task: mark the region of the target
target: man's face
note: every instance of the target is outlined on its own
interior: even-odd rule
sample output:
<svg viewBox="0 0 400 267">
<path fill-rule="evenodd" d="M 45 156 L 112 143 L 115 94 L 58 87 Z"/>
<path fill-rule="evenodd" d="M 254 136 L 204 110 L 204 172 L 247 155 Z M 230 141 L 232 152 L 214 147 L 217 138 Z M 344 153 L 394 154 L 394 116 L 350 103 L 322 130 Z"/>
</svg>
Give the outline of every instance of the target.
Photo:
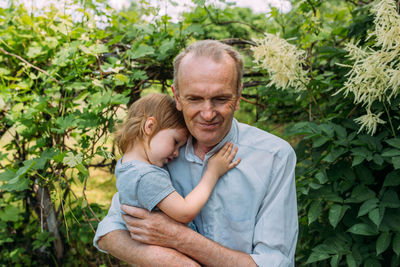
<svg viewBox="0 0 400 267">
<path fill-rule="evenodd" d="M 223 60 L 217 63 L 211 59 L 204 57 L 195 57 L 191 54 L 187 54 L 182 60 L 179 71 L 179 91 L 175 96 L 178 110 L 182 110 L 187 127 L 190 132 L 195 138 L 198 145 L 210 148 L 219 143 L 226 135 L 229 132 L 234 114 L 234 111 L 238 109 L 240 97 L 237 94 L 236 71 L 234 61 L 230 56 L 226 55 Z"/>
</svg>

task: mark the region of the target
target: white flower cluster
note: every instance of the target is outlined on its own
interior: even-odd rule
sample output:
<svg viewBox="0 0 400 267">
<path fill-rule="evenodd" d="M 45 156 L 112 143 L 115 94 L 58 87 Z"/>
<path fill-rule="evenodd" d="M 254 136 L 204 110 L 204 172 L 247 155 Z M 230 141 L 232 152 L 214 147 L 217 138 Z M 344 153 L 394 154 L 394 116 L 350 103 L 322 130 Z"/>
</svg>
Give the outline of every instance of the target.
<svg viewBox="0 0 400 267">
<path fill-rule="evenodd" d="M 285 40 L 273 34 L 267 34 L 264 39 L 253 40 L 256 42 L 257 46 L 251 48 L 255 58 L 254 62 L 267 71 L 270 76 L 270 82 L 267 86 L 275 85 L 277 88 L 284 89 L 288 87 L 292 87 L 297 91 L 305 90 L 309 80 L 307 76 L 307 71 L 303 70 L 303 65 L 305 65 L 305 52 L 297 49 L 296 47 Z"/>
<path fill-rule="evenodd" d="M 395 1 L 391 0 L 382 0 L 376 3 L 372 9 L 375 14 L 375 31 L 370 34 L 369 38 L 376 37 L 375 50 L 370 47 L 363 49 L 352 43 L 347 44 L 345 49 L 349 53 L 348 57 L 355 62 L 352 66 L 339 64 L 351 68 L 343 88 L 339 92 L 343 91 L 346 97 L 351 92 L 355 97 L 354 103 L 365 105 L 367 114 L 356 119 L 355 121 L 361 124 L 360 131 L 365 128 L 369 134 L 373 135 L 376 131 L 377 125 L 387 123 L 379 118 L 381 114 L 376 115 L 371 112 L 371 106 L 375 101 L 386 102 L 390 103 L 390 99 L 397 96 L 400 90 L 400 16 L 396 8 Z"/>
</svg>

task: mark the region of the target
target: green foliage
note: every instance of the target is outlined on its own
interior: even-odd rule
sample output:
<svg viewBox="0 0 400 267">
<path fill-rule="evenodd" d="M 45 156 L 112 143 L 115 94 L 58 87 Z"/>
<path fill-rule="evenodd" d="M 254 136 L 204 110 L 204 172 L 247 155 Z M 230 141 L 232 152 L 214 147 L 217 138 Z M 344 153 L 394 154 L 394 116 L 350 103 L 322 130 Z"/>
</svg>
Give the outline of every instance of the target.
<svg viewBox="0 0 400 267">
<path fill-rule="evenodd" d="M 308 97 L 300 98 L 305 109 L 308 104 L 309 120 L 296 123 L 287 129 L 288 134 L 298 135 L 303 138 L 295 147 L 298 160 L 296 174 L 300 222 L 300 232 L 296 259 L 299 265 L 326 266 L 398 266 L 399 262 L 398 245 L 400 205 L 399 194 L 400 175 L 398 161 L 400 140 L 393 129 L 400 129 L 399 110 L 400 97 L 395 98 L 388 106 L 383 102 L 374 104 L 373 108 L 383 112 L 392 125 L 380 126 L 374 137 L 359 131 L 359 125 L 355 124 L 354 118 L 363 114 L 362 108 L 353 104 L 352 96 L 345 98 L 342 94 L 332 95 L 344 86 L 345 72 L 335 64 L 348 62 L 342 47 L 344 42 L 361 40 L 360 44 L 364 44 L 368 30 L 372 28 L 370 6 L 356 7 L 342 1 L 299 1 L 297 8 L 288 17 L 294 21 L 293 29 L 302 30 L 298 32 L 285 30 L 286 38 L 297 36 L 297 43 L 309 53 L 311 81 L 309 87 Z M 291 28 L 285 23 L 285 29 Z"/>
<path fill-rule="evenodd" d="M 337 65 L 350 63 L 343 46 L 350 40 L 359 41 L 359 45 L 373 45 L 374 40 L 366 35 L 374 26 L 369 3 L 339 0 L 313 1 L 293 1 L 293 10 L 286 15 L 273 8 L 270 14 L 254 14 L 248 9 L 228 7 L 223 9 L 205 5 L 205 1 L 195 1 L 198 5 L 193 11 L 185 13 L 183 22 L 172 23 L 167 15 L 148 23 L 140 16 L 158 13 L 154 8 L 133 4 L 129 9 L 116 13 L 98 8 L 94 2 L 86 1 L 80 11 L 80 20 L 53 9 L 34 16 L 21 6 L 0 9 L 0 133 L 3 147 L 0 153 L 0 264 L 6 266 L 47 265 L 109 265 L 108 259 L 92 247 L 92 239 L 99 220 L 106 214 L 106 208 L 87 201 L 85 189 L 92 170 L 105 167 L 112 171 L 115 162 L 113 146 L 109 138 L 116 122 L 129 104 L 139 98 L 144 88 L 166 92 L 172 81 L 172 61 L 178 52 L 189 43 L 199 39 L 219 39 L 235 46 L 245 57 L 245 67 L 243 100 L 236 116 L 240 120 L 288 137 L 295 146 L 298 161 L 296 175 L 300 230 L 296 259 L 297 265 L 327 266 L 398 266 L 400 259 L 400 202 L 399 198 L 400 172 L 400 138 L 395 134 L 400 125 L 399 97 L 392 98 L 390 104 L 374 103 L 373 109 L 384 114 L 387 124 L 381 125 L 373 137 L 361 131 L 353 119 L 363 114 L 362 107 L 353 104 L 352 95 L 335 94 L 345 85 L 347 69 Z M 254 65 L 250 46 L 255 45 L 251 38 L 263 38 L 263 32 L 276 33 L 307 53 L 306 64 L 310 80 L 306 90 L 298 93 L 288 88 L 283 91 L 271 86 L 267 72 Z M 106 16 L 110 23 L 104 30 L 95 26 L 94 14 Z M 74 192 L 73 186 L 81 187 L 83 194 Z M 276 129 L 287 125 L 285 133 Z M 50 222 L 55 217 L 56 225 Z"/>
</svg>

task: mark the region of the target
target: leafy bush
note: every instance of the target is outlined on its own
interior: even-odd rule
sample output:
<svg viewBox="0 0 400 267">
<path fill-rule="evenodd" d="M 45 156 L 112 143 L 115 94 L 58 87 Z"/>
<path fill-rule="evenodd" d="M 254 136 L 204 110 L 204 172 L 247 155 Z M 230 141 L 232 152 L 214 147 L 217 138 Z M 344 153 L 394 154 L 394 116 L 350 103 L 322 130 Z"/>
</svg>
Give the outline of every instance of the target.
<svg viewBox="0 0 400 267">
<path fill-rule="evenodd" d="M 294 69 L 288 69 L 283 72 L 274 71 L 278 64 L 268 68 L 271 78 L 271 83 L 286 90 L 295 89 L 300 82 L 308 79 L 304 89 L 299 91 L 299 99 L 304 107 L 308 106 L 309 120 L 296 123 L 287 129 L 288 134 L 300 135 L 304 138 L 295 146 L 298 159 L 296 174 L 300 221 L 300 233 L 296 261 L 301 265 L 326 266 L 398 266 L 400 262 L 400 208 L 399 192 L 400 178 L 400 139 L 396 134 L 400 128 L 400 98 L 398 94 L 400 87 L 400 76 L 396 76 L 400 69 L 399 55 L 400 39 L 392 32 L 399 29 L 400 19 L 399 10 L 394 1 L 385 0 L 369 5 L 352 8 L 349 14 L 344 8 L 347 4 L 340 1 L 325 2 L 317 1 L 298 2 L 298 8 L 290 16 L 303 19 L 304 23 L 296 26 L 307 30 L 294 34 L 301 36 L 298 40 L 298 49 L 306 49 L 309 63 L 305 63 L 301 53 L 293 54 L 292 59 L 298 57 L 299 66 Z M 267 66 L 270 59 L 275 63 L 288 56 L 290 51 L 282 51 L 286 44 L 276 45 L 275 37 L 267 36 L 268 41 L 261 41 L 255 52 L 261 67 Z M 345 25 L 351 22 L 349 30 L 344 30 Z M 357 47 L 357 42 L 367 48 Z M 349 69 L 339 67 L 350 67 L 349 74 L 345 75 Z M 336 16 L 331 17 L 332 8 Z M 353 44 L 342 44 L 351 40 Z M 369 23 L 374 16 L 374 24 Z M 353 30 L 362 28 L 362 32 Z M 305 68 L 309 73 L 303 74 Z"/>
<path fill-rule="evenodd" d="M 390 79 L 392 96 L 385 95 L 368 105 L 357 99 L 357 90 L 350 91 L 348 72 L 361 66 L 352 51 L 387 52 L 378 35 L 369 36 L 375 29 L 377 10 L 371 11 L 374 6 L 363 1 L 296 1 L 291 12 L 283 15 L 273 8 L 268 17 L 251 14 L 250 9 L 230 8 L 221 9 L 205 5 L 202 0 L 194 11 L 184 13 L 184 20 L 173 24 L 166 15 L 150 23 L 142 20 L 141 14 L 156 14 L 157 10 L 134 4 L 128 9 L 116 14 L 106 7 L 100 8 L 97 2 L 86 1 L 75 17 L 54 9 L 33 15 L 20 5 L 0 9 L 0 135 L 4 144 L 0 154 L 0 163 L 3 170 L 0 175 L 0 265 L 91 265 L 110 264 L 110 259 L 96 251 L 91 244 L 97 222 L 106 214 L 106 208 L 89 202 L 86 196 L 86 186 L 92 169 L 106 168 L 111 172 L 115 163 L 113 146 L 109 138 L 115 123 L 128 105 L 137 99 L 146 87 L 165 92 L 172 80 L 172 59 L 188 43 L 198 39 L 210 38 L 219 39 L 240 49 L 245 58 L 245 86 L 238 118 L 267 130 L 287 125 L 284 135 L 295 145 L 298 161 L 296 172 L 300 230 L 296 261 L 298 265 L 327 266 L 394 266 L 399 265 L 400 243 L 400 202 L 399 198 L 400 172 L 400 140 L 397 134 L 400 127 L 398 85 Z M 301 62 L 288 74 L 272 67 L 279 67 L 285 71 L 285 60 L 266 69 L 255 64 L 253 52 L 264 36 L 264 30 L 270 36 L 274 34 L 286 40 L 278 46 L 300 51 Z M 398 55 L 377 66 L 390 71 L 384 80 L 399 71 Z M 96 27 L 95 16 L 102 16 L 109 22 L 106 28 Z M 398 16 L 395 1 L 378 1 L 395 7 L 389 18 Z M 279 84 L 275 74 L 285 74 L 286 80 Z M 83 190 L 81 194 L 72 189 L 74 184 Z M 398 46 L 394 45 L 390 53 L 398 53 Z M 365 126 L 362 131 L 355 118 Z M 373 73 L 367 79 L 376 79 Z"/>
</svg>

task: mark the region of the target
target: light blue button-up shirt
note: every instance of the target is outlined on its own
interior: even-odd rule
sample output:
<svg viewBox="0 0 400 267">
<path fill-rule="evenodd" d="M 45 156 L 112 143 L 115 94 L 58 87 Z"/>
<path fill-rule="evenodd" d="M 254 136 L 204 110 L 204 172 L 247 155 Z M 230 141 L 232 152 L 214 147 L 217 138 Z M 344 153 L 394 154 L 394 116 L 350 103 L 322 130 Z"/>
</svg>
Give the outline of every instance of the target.
<svg viewBox="0 0 400 267">
<path fill-rule="evenodd" d="M 294 266 L 294 256 L 297 240 L 298 231 L 297 208 L 294 172 L 296 161 L 295 153 L 289 144 L 285 141 L 260 129 L 238 122 L 234 119 L 230 130 L 226 137 L 201 160 L 194 153 L 191 137 L 186 145 L 182 147 L 178 158 L 168 164 L 173 184 L 179 194 L 186 196 L 197 185 L 206 169 L 208 159 L 227 142 L 231 142 L 239 148 L 236 158 L 241 158 L 240 164 L 219 179 L 208 201 L 194 221 L 199 233 L 212 240 L 229 248 L 242 251 L 249 254 L 258 266 Z M 96 248 L 98 239 L 109 232 L 119 229 L 126 229 L 120 213 L 120 206 L 117 193 L 113 198 L 111 206 L 107 216 L 100 222 L 94 240 Z"/>
</svg>

